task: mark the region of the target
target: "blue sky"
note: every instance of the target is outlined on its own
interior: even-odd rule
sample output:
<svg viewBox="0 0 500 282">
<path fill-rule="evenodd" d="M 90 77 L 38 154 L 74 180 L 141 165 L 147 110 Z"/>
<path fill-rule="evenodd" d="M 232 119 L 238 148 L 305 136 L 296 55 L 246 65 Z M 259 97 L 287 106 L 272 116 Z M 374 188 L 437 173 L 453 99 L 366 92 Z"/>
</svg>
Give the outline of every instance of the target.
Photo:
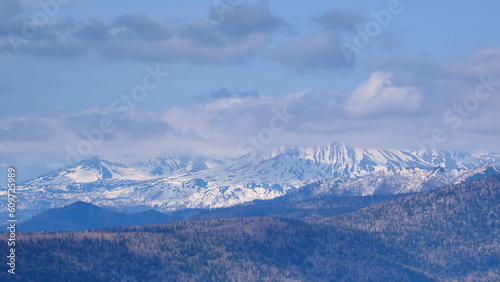
<svg viewBox="0 0 500 282">
<path fill-rule="evenodd" d="M 498 151 L 500 88 L 500 40 L 498 34 L 500 2 L 496 1 L 481 1 L 481 5 L 471 1 L 316 1 L 312 3 L 304 1 L 156 1 L 4 0 L 0 9 L 0 166 L 17 165 L 25 178 L 65 165 L 80 158 L 110 154 L 155 154 L 192 153 L 235 157 L 254 150 L 263 151 L 282 145 L 299 146 L 322 145 L 335 140 L 358 147 L 425 149 L 430 148 L 483 152 Z M 127 105 L 114 103 L 144 86 L 144 80 L 155 86 Z M 150 80 L 151 69 L 161 73 L 160 81 Z M 277 112 L 290 118 L 276 120 Z M 103 122 L 109 126 L 107 131 L 100 126 Z"/>
</svg>

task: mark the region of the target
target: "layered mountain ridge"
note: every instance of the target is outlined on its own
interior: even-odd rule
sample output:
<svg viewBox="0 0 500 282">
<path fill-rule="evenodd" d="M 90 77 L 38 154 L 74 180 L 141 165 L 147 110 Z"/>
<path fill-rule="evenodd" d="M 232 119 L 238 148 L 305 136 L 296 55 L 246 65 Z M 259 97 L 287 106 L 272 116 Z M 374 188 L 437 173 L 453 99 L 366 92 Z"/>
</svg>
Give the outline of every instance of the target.
<svg viewBox="0 0 500 282">
<path fill-rule="evenodd" d="M 84 201 L 96 204 L 120 207 L 133 207 L 156 208 L 163 211 L 191 208 L 210 208 L 231 206 L 259 199 L 269 199 L 309 190 L 309 194 L 358 195 L 411 193 L 433 189 L 497 173 L 498 158 L 493 154 L 476 157 L 468 153 L 453 151 L 429 151 L 356 149 L 337 143 L 332 143 L 327 146 L 289 148 L 281 147 L 269 154 L 253 158 L 246 156 L 236 159 L 231 159 L 185 156 L 162 156 L 139 158 L 129 155 L 120 157 L 102 156 L 90 159 L 27 181 L 20 186 L 20 208 L 38 210 L 63 206 L 75 201 Z"/>
<path fill-rule="evenodd" d="M 179 281 L 275 281 L 459 281 L 499 281 L 500 271 L 498 226 L 500 209 L 500 177 L 494 176 L 480 180 L 410 195 L 359 197 L 336 197 L 314 198 L 304 201 L 284 202 L 270 201 L 214 210 L 180 211 L 168 215 L 153 211 L 136 214 L 117 213 L 113 207 L 99 207 L 86 203 L 78 202 L 62 208 L 52 209 L 19 225 L 19 230 L 65 230 L 66 232 L 23 233 L 21 243 L 16 246 L 16 257 L 21 265 L 29 265 L 16 273 L 14 281 L 53 281 L 55 276 L 64 281 L 112 281 L 116 280 Z M 12 275 L 4 271 L 0 275 L 2 281 L 12 280 Z M 9 256 L 8 248 L 0 248 L 0 256 Z M 441 173 L 443 169 L 438 168 L 430 173 Z M 160 224 L 137 226 L 156 221 Z M 68 232 L 68 230 L 84 230 L 79 232 Z M 7 237 L 1 242 L 7 245 Z"/>
</svg>

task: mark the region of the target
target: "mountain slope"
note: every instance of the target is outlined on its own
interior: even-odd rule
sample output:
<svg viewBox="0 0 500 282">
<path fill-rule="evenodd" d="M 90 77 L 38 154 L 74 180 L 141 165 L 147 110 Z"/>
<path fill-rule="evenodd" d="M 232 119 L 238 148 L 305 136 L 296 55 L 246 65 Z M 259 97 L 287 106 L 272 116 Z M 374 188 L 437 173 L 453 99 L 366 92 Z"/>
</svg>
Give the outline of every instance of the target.
<svg viewBox="0 0 500 282">
<path fill-rule="evenodd" d="M 326 197 L 290 202 L 275 200 L 264 200 L 230 207 L 213 209 L 187 209 L 164 213 L 153 210 L 149 210 L 133 213 L 121 213 L 110 207 L 99 207 L 89 203 L 81 202 L 75 202 L 61 208 L 50 209 L 34 216 L 25 221 L 19 223 L 19 231 L 75 231 L 92 229 L 151 224 L 187 220 L 199 220 L 243 217 L 270 216 L 297 219 L 321 218 L 355 211 L 367 206 L 396 198 L 398 196 L 375 196 L 357 197 Z"/>
<path fill-rule="evenodd" d="M 465 170 L 447 169 L 441 167 L 437 167 L 431 170 L 416 168 L 390 170 L 377 172 L 368 175 L 350 179 L 336 178 L 322 180 L 306 185 L 300 189 L 287 194 L 283 197 L 292 200 L 305 199 L 313 197 L 329 195 L 344 196 L 388 195 L 417 193 L 444 187 L 455 184 L 470 182 L 479 180 L 494 176 L 500 176 L 500 168 L 495 165 L 484 164 L 474 168 Z"/>
<path fill-rule="evenodd" d="M 59 280 L 80 281 L 121 281 L 125 280 L 158 281 L 228 281 L 236 280 L 255 281 L 462 281 L 498 281 L 500 277 L 499 225 L 500 221 L 500 177 L 491 177 L 482 180 L 401 197 L 369 206 L 355 212 L 327 218 L 308 217 L 307 222 L 282 218 L 250 217 L 177 222 L 153 225 L 115 228 L 81 232 L 24 235 L 19 237 L 19 244 L 16 254 L 18 265 L 30 265 L 29 269 L 21 267 L 14 279 L 21 281 Z M 321 206 L 325 204 L 319 199 L 302 201 L 303 206 Z M 279 208 L 295 203 L 275 202 Z M 0 247 L 0 256 L 6 256 L 7 249 Z M 0 272 L 0 279 L 6 279 L 7 272 Z"/>
<path fill-rule="evenodd" d="M 272 199 L 300 189 L 307 184 L 328 179 L 343 185 L 331 187 L 337 189 L 338 194 L 350 195 L 387 194 L 417 192 L 453 184 L 453 179 L 461 172 L 479 167 L 483 161 L 467 153 L 442 151 L 432 152 L 426 151 L 355 149 L 332 142 L 329 146 L 300 148 L 280 148 L 270 154 L 254 158 L 244 156 L 234 161 L 194 157 L 159 157 L 136 160 L 132 157 L 101 157 L 84 161 L 68 168 L 35 178 L 22 184 L 19 190 L 23 199 L 20 203 L 21 208 L 40 210 L 62 206 L 79 200 L 101 205 L 110 205 L 118 207 L 152 207 L 165 211 L 187 208 L 210 208 L 225 207 L 261 199 Z M 370 174 L 396 184 L 391 186 L 381 185 L 375 190 L 369 192 L 367 184 L 362 185 L 361 182 L 367 180 Z M 433 177 L 433 181 L 427 181 L 426 175 L 431 173 L 438 167 L 446 170 L 442 177 Z M 401 191 L 394 188 L 404 186 Z"/>
<path fill-rule="evenodd" d="M 492 177 L 478 181 L 460 184 L 449 187 L 421 193 L 374 205 L 349 214 L 323 221 L 323 223 L 346 227 L 376 235 L 388 244 L 398 247 L 408 253 L 415 253 L 419 255 L 409 265 L 441 279 L 461 279 L 493 281 L 497 280 L 500 276 L 500 177 Z"/>
<path fill-rule="evenodd" d="M 108 209 L 101 208 L 91 204 L 83 202 L 76 202 L 61 208 L 50 209 L 27 220 L 19 224 L 19 230 L 23 232 L 26 231 L 72 231 L 94 229 L 98 228 L 126 226 L 151 224 L 165 222 L 171 219 L 166 215 L 156 211 L 150 210 L 132 214 L 126 214 Z"/>
<path fill-rule="evenodd" d="M 383 258 L 386 254 L 397 250 L 386 246 L 364 234 L 343 229 L 325 228 L 296 220 L 259 217 L 183 222 L 137 227 L 108 229 L 99 231 L 24 235 L 17 251 L 19 265 L 29 265 L 29 267 L 20 267 L 15 277 L 21 281 L 124 281 L 330 281 L 367 281 L 375 279 L 382 281 L 430 281 L 425 275 Z M 4 257 L 6 251 L 3 247 L 0 253 Z M 1 272 L 0 278 L 5 278 L 6 272 Z"/>
<path fill-rule="evenodd" d="M 81 184 L 105 180 L 126 181 L 141 181 L 155 179 L 172 175 L 177 175 L 197 172 L 222 165 L 229 160 L 223 159 L 217 159 L 202 157 L 180 156 L 160 156 L 144 158 L 128 155 L 118 157 L 114 156 L 96 157 L 78 162 L 68 167 L 51 172 L 45 175 L 28 180 L 25 185 L 29 186 L 42 184 L 51 185 L 58 187 L 64 187 L 64 185 Z"/>
</svg>

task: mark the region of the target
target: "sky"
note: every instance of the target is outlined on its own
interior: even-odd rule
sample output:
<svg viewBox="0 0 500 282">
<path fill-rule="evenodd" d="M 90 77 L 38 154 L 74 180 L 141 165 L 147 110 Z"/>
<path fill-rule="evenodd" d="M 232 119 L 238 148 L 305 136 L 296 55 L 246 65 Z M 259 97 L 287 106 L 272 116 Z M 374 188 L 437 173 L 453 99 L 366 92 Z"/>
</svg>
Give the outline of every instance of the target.
<svg viewBox="0 0 500 282">
<path fill-rule="evenodd" d="M 498 35 L 500 2 L 491 0 L 478 2 L 460 0 L 454 1 L 371 0 L 367 1 L 269 1 L 220 0 L 216 1 L 46 0 L 1 0 L 0 13 L 0 167 L 17 166 L 21 180 L 91 157 L 103 155 L 125 155 L 195 154 L 208 156 L 235 157 L 250 153 L 261 154 L 280 146 L 322 146 L 334 141 L 354 147 L 377 148 L 460 150 L 475 153 L 499 152 L 500 60 L 500 39 Z"/>
</svg>

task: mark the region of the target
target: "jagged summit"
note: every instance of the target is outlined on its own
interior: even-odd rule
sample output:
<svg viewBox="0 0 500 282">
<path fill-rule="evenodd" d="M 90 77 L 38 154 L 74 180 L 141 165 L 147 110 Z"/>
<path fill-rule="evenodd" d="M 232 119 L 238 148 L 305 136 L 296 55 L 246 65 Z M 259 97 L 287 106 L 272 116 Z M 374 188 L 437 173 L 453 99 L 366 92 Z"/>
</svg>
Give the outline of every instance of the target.
<svg viewBox="0 0 500 282">
<path fill-rule="evenodd" d="M 465 152 L 451 151 L 438 151 L 390 150 L 353 148 L 339 143 L 333 142 L 325 146 L 309 147 L 280 147 L 270 153 L 251 159 L 246 156 L 239 159 L 212 158 L 193 156 L 169 156 L 135 157 L 130 155 L 120 156 L 101 156 L 82 161 L 68 167 L 30 180 L 22 184 L 20 188 L 23 199 L 24 208 L 44 209 L 62 206 L 80 200 L 102 205 L 113 205 L 121 207 L 141 206 L 158 208 L 163 210 L 230 206 L 258 199 L 272 199 L 300 189 L 307 184 L 325 180 L 332 185 L 321 188 L 335 194 L 350 195 L 389 194 L 416 192 L 440 187 L 458 182 L 493 174 L 499 170 L 483 169 L 486 164 L 492 165 L 500 163 L 495 153 L 477 157 Z"/>
</svg>

